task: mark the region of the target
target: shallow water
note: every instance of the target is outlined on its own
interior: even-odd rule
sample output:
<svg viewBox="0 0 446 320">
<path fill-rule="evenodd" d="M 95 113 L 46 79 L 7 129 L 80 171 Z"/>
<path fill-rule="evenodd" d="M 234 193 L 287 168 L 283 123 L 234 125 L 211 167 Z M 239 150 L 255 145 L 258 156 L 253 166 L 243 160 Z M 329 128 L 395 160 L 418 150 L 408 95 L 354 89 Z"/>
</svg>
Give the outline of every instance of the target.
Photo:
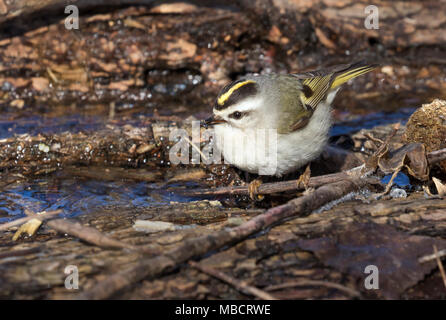
<svg viewBox="0 0 446 320">
<path fill-rule="evenodd" d="M 172 201 L 183 202 L 194 200 L 193 198 L 185 198 L 153 183 L 121 181 L 101 181 L 76 178 L 67 179 L 56 174 L 45 178 L 37 179 L 31 182 L 9 187 L 4 192 L 0 193 L 0 223 L 5 222 L 23 216 L 25 208 L 34 212 L 39 212 L 45 210 L 63 209 L 65 217 L 72 217 L 80 214 L 84 214 L 103 206 L 130 207 L 159 206 L 168 204 Z"/>
</svg>

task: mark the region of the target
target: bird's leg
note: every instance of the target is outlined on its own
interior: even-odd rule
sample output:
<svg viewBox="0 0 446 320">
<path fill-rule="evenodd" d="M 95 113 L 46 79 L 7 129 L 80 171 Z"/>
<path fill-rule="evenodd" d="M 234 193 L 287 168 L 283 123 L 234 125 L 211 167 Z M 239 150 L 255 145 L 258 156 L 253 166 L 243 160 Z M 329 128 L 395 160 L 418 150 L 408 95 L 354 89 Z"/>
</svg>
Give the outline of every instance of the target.
<svg viewBox="0 0 446 320">
<path fill-rule="evenodd" d="M 250 182 L 248 187 L 249 195 L 251 199 L 256 201 L 260 201 L 264 199 L 264 196 L 260 194 L 258 194 L 258 189 L 262 183 L 262 179 L 260 177 Z"/>
<path fill-rule="evenodd" d="M 308 188 L 311 175 L 311 173 L 310 164 L 308 164 L 304 172 L 304 173 L 301 174 L 297 181 L 298 188 L 305 188 L 306 191 Z"/>
<path fill-rule="evenodd" d="M 261 176 L 258 177 L 258 178 L 250 182 L 248 186 L 249 195 L 252 200 L 259 201 L 263 200 L 264 196 L 259 194 L 258 193 L 258 189 L 263 182 Z M 250 176 L 249 173 L 245 171 L 245 178 L 247 182 L 250 180 Z"/>
</svg>

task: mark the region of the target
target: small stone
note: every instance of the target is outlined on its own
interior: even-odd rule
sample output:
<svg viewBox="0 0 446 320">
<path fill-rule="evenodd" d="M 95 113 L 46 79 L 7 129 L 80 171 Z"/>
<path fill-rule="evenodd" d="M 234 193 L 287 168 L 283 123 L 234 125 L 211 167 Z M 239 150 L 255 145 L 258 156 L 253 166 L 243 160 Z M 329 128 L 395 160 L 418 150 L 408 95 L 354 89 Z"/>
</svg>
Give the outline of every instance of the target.
<svg viewBox="0 0 446 320">
<path fill-rule="evenodd" d="M 240 217 L 232 217 L 234 218 L 229 218 L 227 222 L 226 221 L 226 226 L 229 227 L 235 227 L 240 225 L 244 223 L 246 220 Z"/>
<path fill-rule="evenodd" d="M 160 221 L 152 221 L 140 220 L 136 220 L 133 226 L 133 228 L 137 231 L 139 231 L 149 233 L 154 233 L 164 231 L 171 231 L 175 230 L 175 225 L 172 223 Z"/>
<path fill-rule="evenodd" d="M 393 198 L 406 198 L 407 196 L 406 190 L 398 188 L 393 188 L 390 192 L 390 196 Z"/>
<path fill-rule="evenodd" d="M 48 153 L 50 151 L 50 147 L 47 145 L 43 143 L 40 143 L 38 147 L 40 151 L 45 152 L 43 153 Z"/>
</svg>

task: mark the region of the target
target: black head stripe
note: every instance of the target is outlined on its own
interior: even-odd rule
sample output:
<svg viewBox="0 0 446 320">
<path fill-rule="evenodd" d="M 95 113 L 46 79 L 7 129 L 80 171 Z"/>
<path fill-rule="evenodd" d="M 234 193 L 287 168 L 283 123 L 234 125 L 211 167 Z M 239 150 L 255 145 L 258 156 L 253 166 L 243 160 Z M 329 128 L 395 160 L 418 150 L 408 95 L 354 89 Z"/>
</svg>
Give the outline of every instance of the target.
<svg viewBox="0 0 446 320">
<path fill-rule="evenodd" d="M 223 88 L 217 98 L 214 109 L 218 110 L 222 110 L 241 101 L 250 96 L 255 96 L 258 92 L 258 84 L 253 81 L 245 80 L 247 79 L 243 79 L 231 83 Z M 228 97 L 224 100 L 222 104 L 218 103 L 220 97 L 224 95 L 229 93 L 231 89 L 243 83 L 243 84 L 236 89 L 232 91 Z"/>
</svg>

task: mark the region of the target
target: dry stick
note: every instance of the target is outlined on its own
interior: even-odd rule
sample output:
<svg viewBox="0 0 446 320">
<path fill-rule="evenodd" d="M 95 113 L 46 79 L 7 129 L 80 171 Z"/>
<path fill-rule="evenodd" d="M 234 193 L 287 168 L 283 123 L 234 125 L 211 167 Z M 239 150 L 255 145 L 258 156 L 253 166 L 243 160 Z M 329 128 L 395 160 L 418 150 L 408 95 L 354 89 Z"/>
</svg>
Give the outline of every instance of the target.
<svg viewBox="0 0 446 320">
<path fill-rule="evenodd" d="M 189 138 L 185 136 L 186 137 L 184 137 L 187 142 L 199 153 L 203 160 L 204 159 L 206 162 L 208 159 L 203 153 L 199 147 L 192 142 Z"/>
<path fill-rule="evenodd" d="M 127 243 L 119 241 L 108 236 L 103 234 L 96 229 L 91 227 L 84 226 L 77 222 L 73 222 L 66 219 L 56 219 L 47 222 L 47 225 L 53 229 L 61 233 L 76 237 L 88 243 L 101 247 L 108 248 L 129 249 L 133 250 L 137 248 L 136 247 Z M 40 215 L 38 215 L 29 210 L 25 209 L 25 214 L 27 214 L 28 218 L 39 218 Z M 63 211 L 60 209 L 59 213 Z"/>
<path fill-rule="evenodd" d="M 349 193 L 359 190 L 367 184 L 367 180 L 362 177 L 358 171 L 358 176 L 323 186 L 319 188 L 312 193 L 292 200 L 282 205 L 272 208 L 237 227 L 229 229 L 221 230 L 212 234 L 185 241 L 182 245 L 165 253 L 157 257 L 141 259 L 136 265 L 110 276 L 90 289 L 84 292 L 77 297 L 80 299 L 104 299 L 114 295 L 117 292 L 144 279 L 151 277 L 155 277 L 165 272 L 174 270 L 179 265 L 195 257 L 201 256 L 210 251 L 219 249 L 226 245 L 236 243 L 255 233 L 259 232 L 264 228 L 271 226 L 285 218 L 306 215 L 326 204 L 342 197 Z"/>
<path fill-rule="evenodd" d="M 219 195 L 249 195 L 249 186 L 230 186 L 228 187 L 224 187 L 213 189 L 199 189 L 182 191 L 183 194 L 193 196 L 203 196 L 210 195 L 214 196 Z M 364 168 L 364 164 L 346 171 L 330 174 L 315 177 L 311 177 L 307 187 L 312 188 L 316 188 L 323 185 L 344 180 L 356 175 L 356 173 Z M 293 191 L 304 189 L 306 187 L 297 179 L 293 180 L 270 183 L 265 183 L 259 186 L 258 190 L 258 194 L 271 194 L 280 192 Z M 441 161 L 446 160 L 446 148 L 428 153 L 427 157 L 429 165 L 433 165 Z"/>
<path fill-rule="evenodd" d="M 387 184 L 385 189 L 384 192 L 376 194 L 375 196 L 381 197 L 388 194 L 390 192 L 392 185 L 393 187 L 393 182 L 396 177 L 401 170 L 402 169 L 402 165 L 401 167 L 397 168 L 392 175 L 391 178 Z"/>
<path fill-rule="evenodd" d="M 56 219 L 47 222 L 47 225 L 58 232 L 72 236 L 91 244 L 105 248 L 111 248 L 135 250 L 144 253 L 152 254 L 155 252 L 144 246 L 135 246 L 112 238 L 103 234 L 96 229 L 91 227 L 84 226 L 79 223 L 70 221 L 66 219 Z M 64 211 L 59 209 L 59 210 L 44 212 L 37 214 L 34 213 L 29 210 L 25 209 L 25 213 L 27 217 L 22 218 L 0 225 L 0 232 L 16 226 L 21 225 L 33 219 L 46 220 L 53 218 Z"/>
<path fill-rule="evenodd" d="M 441 277 L 442 277 L 445 288 L 446 288 L 446 276 L 444 268 L 442 263 L 438 255 L 438 250 L 436 246 L 437 245 L 433 245 L 434 253 L 436 256 L 436 260 L 438 267 L 440 271 Z"/>
<path fill-rule="evenodd" d="M 337 283 L 325 281 L 311 280 L 302 280 L 300 281 L 291 282 L 277 285 L 272 285 L 265 288 L 266 291 L 273 291 L 283 289 L 296 287 L 303 286 L 322 286 L 337 289 L 341 291 L 350 295 L 351 296 L 360 298 L 361 296 L 360 292 Z"/>
<path fill-rule="evenodd" d="M 231 277 L 226 274 L 215 269 L 210 267 L 204 266 L 194 261 L 189 261 L 189 265 L 205 273 L 218 279 L 231 285 L 239 291 L 245 294 L 254 296 L 260 299 L 265 300 L 277 300 L 275 297 L 268 293 L 255 287 L 248 285 L 245 281 L 236 279 Z"/>
<path fill-rule="evenodd" d="M 446 256 L 446 249 L 442 250 L 441 250 L 436 254 L 430 254 L 422 257 L 418 259 L 418 262 L 421 263 L 427 262 L 433 260 L 434 260 L 438 257 L 440 258 L 444 256 Z"/>
<path fill-rule="evenodd" d="M 77 222 L 73 222 L 65 219 L 56 219 L 56 220 L 47 221 L 47 225 L 53 229 L 61 233 L 65 233 L 72 236 L 76 237 L 84 241 L 97 246 L 107 248 L 131 249 L 133 250 L 137 248 L 132 245 L 120 241 L 103 234 L 96 229 L 91 227 L 84 226 Z"/>
<path fill-rule="evenodd" d="M 310 178 L 307 187 L 310 188 L 316 188 L 327 184 L 341 181 L 346 179 L 350 179 L 352 176 L 356 176 L 358 172 L 364 169 L 364 164 L 347 171 L 319 176 Z M 270 183 L 265 183 L 259 186 L 258 191 L 257 189 L 258 194 L 271 194 L 280 192 L 300 190 L 306 187 L 297 179 L 296 180 L 292 180 Z M 188 191 L 182 191 L 186 195 L 224 195 L 228 194 L 235 195 L 245 195 L 249 194 L 249 186 L 230 186 L 228 187 L 222 187 L 214 189 L 199 189 Z"/>
<path fill-rule="evenodd" d="M 54 210 L 56 211 L 43 212 L 32 216 L 28 216 L 23 218 L 17 219 L 13 221 L 6 223 L 0 225 L 0 231 L 3 231 L 16 226 L 21 225 L 33 219 L 38 219 L 43 221 L 44 220 L 52 218 L 56 215 L 62 213 L 62 210 Z"/>
<path fill-rule="evenodd" d="M 427 155 L 428 163 L 431 165 L 435 164 L 444 160 L 446 160 L 446 148 L 442 149 L 430 152 Z"/>
</svg>

